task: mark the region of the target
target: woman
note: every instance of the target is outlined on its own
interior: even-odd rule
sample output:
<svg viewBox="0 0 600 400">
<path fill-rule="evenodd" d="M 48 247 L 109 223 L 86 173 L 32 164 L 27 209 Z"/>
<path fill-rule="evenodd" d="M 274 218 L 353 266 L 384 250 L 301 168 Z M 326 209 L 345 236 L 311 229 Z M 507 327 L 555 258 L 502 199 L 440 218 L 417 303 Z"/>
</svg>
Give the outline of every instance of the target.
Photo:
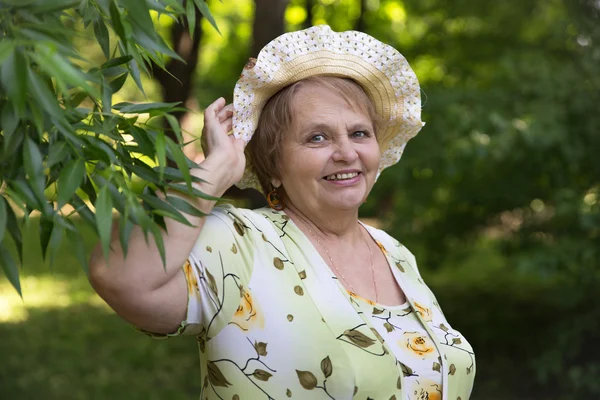
<svg viewBox="0 0 600 400">
<path fill-rule="evenodd" d="M 447 323 L 434 297 L 420 277 L 413 255 L 389 235 L 358 222 L 358 212 L 382 169 L 398 161 L 407 140 L 421 129 L 418 81 L 403 57 L 395 50 L 358 31 L 337 33 L 322 25 L 276 38 L 245 69 L 235 89 L 233 110 L 220 98 L 205 110 L 206 159 L 191 173 L 207 181 L 196 186 L 209 195 L 220 196 L 233 184 L 263 188 L 271 207 L 253 211 L 226 206 L 213 208 L 213 201 L 192 199 L 209 217 L 188 219 L 196 226 L 192 228 L 167 220 L 167 267 L 164 271 L 156 247 L 146 243 L 139 229 L 132 234 L 128 255 L 125 259 L 116 234 L 109 260 L 103 260 L 101 252 L 96 250 L 90 276 L 97 291 L 121 316 L 144 331 L 163 336 L 194 334 L 199 342 L 203 399 L 287 399 L 468 399 L 475 371 L 473 351 L 464 338 Z M 226 135 L 233 128 L 234 136 Z"/>
</svg>

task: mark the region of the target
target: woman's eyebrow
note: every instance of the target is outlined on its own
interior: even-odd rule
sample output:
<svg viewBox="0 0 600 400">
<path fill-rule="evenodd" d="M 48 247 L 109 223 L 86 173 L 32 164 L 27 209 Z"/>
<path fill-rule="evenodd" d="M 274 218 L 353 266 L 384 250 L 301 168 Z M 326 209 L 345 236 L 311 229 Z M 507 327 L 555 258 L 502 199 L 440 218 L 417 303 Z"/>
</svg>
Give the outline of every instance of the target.
<svg viewBox="0 0 600 400">
<path fill-rule="evenodd" d="M 307 133 L 309 132 L 322 131 L 326 131 L 332 128 L 330 125 L 323 123 L 310 123 L 300 128 L 303 132 Z M 369 131 L 373 130 L 373 126 L 371 123 L 359 121 L 351 124 L 347 125 L 347 130 L 350 131 L 365 130 Z"/>
<path fill-rule="evenodd" d="M 330 128 L 330 126 L 324 123 L 310 123 L 302 127 L 302 131 L 307 132 L 321 131 L 326 130 Z"/>
</svg>

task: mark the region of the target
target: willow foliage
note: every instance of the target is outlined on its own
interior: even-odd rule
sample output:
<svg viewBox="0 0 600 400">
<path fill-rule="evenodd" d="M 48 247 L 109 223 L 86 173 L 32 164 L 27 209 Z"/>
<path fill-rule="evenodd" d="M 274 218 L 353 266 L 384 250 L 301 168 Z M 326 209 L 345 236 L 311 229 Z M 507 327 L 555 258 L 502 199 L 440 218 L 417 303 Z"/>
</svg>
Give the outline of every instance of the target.
<svg viewBox="0 0 600 400">
<path fill-rule="evenodd" d="M 182 213 L 199 213 L 192 205 L 178 198 L 156 195 L 171 190 L 205 196 L 193 188 L 189 168 L 194 165 L 181 151 L 181 130 L 176 119 L 168 113 L 179 109 L 176 103 L 113 103 L 113 97 L 131 76 L 143 93 L 141 74 L 148 73 L 151 64 L 164 68 L 166 58 L 178 56 L 157 33 L 152 21 L 152 13 L 162 14 L 174 19 L 195 21 L 196 8 L 217 28 L 204 0 L 51 0 L 4 0 L 0 6 L 0 265 L 15 289 L 21 294 L 18 265 L 10 250 L 12 240 L 22 261 L 23 253 L 28 251 L 21 235 L 22 224 L 34 213 L 40 215 L 39 236 L 43 255 L 52 262 L 53 254 L 64 239 L 69 241 L 87 272 L 87 263 L 81 236 L 71 217 L 77 215 L 95 230 L 101 240 L 104 252 L 108 252 L 114 210 L 118 211 L 121 242 L 125 251 L 132 226 L 138 225 L 156 241 L 164 261 L 164 249 L 161 234 L 165 216 L 188 224 Z M 100 65 L 92 65 L 75 50 L 72 38 L 90 35 L 102 50 L 106 60 Z M 155 119 L 167 119 L 172 131 L 167 133 Z"/>
</svg>

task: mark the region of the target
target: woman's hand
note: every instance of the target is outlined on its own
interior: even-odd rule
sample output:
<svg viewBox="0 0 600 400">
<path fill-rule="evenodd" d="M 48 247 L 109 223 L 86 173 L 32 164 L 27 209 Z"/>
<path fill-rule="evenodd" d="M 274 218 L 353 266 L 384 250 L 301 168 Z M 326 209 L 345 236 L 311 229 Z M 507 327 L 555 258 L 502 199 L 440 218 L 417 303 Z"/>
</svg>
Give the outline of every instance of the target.
<svg viewBox="0 0 600 400">
<path fill-rule="evenodd" d="M 204 128 L 202 134 L 203 149 L 205 155 L 205 159 L 201 164 L 203 169 L 210 171 L 211 178 L 210 182 L 217 186 L 221 187 L 226 186 L 225 190 L 240 180 L 243 174 L 245 167 L 245 156 L 244 152 L 245 144 L 244 140 L 240 139 L 236 139 L 233 135 L 228 134 L 232 128 L 233 105 L 226 105 L 224 98 L 219 98 L 205 109 L 204 116 Z"/>
</svg>

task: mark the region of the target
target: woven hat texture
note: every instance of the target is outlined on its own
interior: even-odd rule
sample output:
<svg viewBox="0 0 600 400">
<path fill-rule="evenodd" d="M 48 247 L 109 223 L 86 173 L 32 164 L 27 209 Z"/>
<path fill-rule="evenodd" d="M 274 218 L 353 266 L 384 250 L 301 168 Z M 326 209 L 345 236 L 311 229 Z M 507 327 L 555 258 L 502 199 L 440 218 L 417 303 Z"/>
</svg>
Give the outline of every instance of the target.
<svg viewBox="0 0 600 400">
<path fill-rule="evenodd" d="M 298 31 L 284 34 L 273 40 L 263 48 L 256 59 L 251 59 L 245 67 L 234 89 L 233 135 L 249 142 L 256 129 L 262 109 L 271 97 L 286 86 L 312 76 L 332 76 L 350 78 L 357 82 L 367 94 L 384 123 L 377 136 L 382 155 L 378 175 L 386 168 L 398 162 L 408 140 L 415 136 L 422 127 L 420 89 L 417 77 L 404 57 L 395 49 L 364 33 L 356 31 L 334 32 L 329 26 L 321 25 Z M 253 187 L 260 190 L 260 183 L 249 165 L 237 186 L 241 188 Z"/>
</svg>

